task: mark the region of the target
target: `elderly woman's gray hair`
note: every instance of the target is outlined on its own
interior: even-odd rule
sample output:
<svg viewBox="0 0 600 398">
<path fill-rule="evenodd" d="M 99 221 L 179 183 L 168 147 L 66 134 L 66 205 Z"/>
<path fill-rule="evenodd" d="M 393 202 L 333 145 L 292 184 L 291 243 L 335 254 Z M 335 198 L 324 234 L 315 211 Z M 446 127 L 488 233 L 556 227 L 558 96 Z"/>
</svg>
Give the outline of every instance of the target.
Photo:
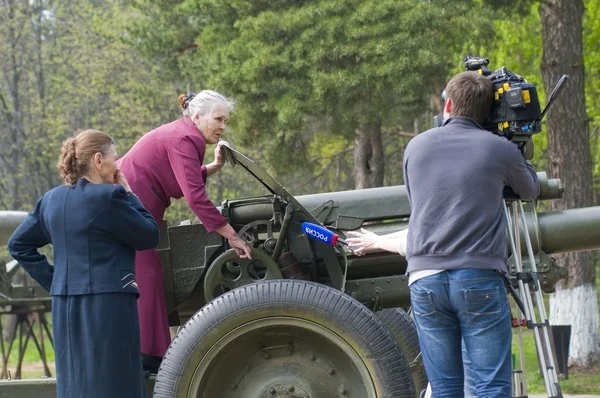
<svg viewBox="0 0 600 398">
<path fill-rule="evenodd" d="M 184 116 L 192 117 L 197 112 L 202 116 L 208 114 L 216 105 L 221 104 L 225 105 L 230 112 L 233 111 L 234 105 L 234 101 L 215 91 L 211 90 L 203 90 L 197 94 L 191 93 L 187 95 L 183 94 L 179 96 L 179 102 Z"/>
</svg>

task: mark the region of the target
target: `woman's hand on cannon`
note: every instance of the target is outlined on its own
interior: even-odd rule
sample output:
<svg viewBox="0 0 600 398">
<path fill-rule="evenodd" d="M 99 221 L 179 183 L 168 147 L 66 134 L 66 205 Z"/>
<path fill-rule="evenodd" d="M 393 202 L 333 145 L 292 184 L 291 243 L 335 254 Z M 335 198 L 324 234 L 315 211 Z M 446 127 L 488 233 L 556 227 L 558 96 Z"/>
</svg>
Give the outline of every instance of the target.
<svg viewBox="0 0 600 398">
<path fill-rule="evenodd" d="M 235 250 L 237 254 L 240 258 L 244 258 L 251 259 L 251 250 L 248 244 L 238 236 L 235 235 L 228 238 L 229 245 Z"/>
<path fill-rule="evenodd" d="M 244 258 L 251 259 L 251 250 L 248 244 L 242 239 L 238 236 L 236 232 L 231 225 L 226 224 L 219 228 L 215 231 L 228 240 L 229 245 L 232 247 L 240 258 Z"/>
<path fill-rule="evenodd" d="M 207 175 L 210 176 L 217 172 L 221 170 L 225 163 L 225 156 L 223 146 L 230 146 L 226 141 L 219 140 L 214 152 L 214 161 L 206 165 L 207 169 Z"/>
<path fill-rule="evenodd" d="M 214 154 L 215 154 L 214 161 L 215 165 L 221 168 L 225 164 L 225 160 L 224 149 L 222 149 L 222 146 L 229 146 L 229 143 L 225 141 L 221 140 L 217 143 Z"/>
</svg>

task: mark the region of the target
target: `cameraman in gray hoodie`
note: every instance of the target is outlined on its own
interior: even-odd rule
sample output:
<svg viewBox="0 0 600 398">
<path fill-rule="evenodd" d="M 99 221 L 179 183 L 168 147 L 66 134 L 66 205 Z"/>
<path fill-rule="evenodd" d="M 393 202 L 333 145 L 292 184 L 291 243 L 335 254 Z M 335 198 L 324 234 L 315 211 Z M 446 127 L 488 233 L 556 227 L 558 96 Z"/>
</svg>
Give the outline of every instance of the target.
<svg viewBox="0 0 600 398">
<path fill-rule="evenodd" d="M 482 128 L 490 113 L 494 96 L 492 82 L 476 72 L 467 71 L 454 76 L 447 85 L 443 125 L 420 134 L 410 141 L 405 151 L 403 167 L 406 186 L 411 207 L 406 252 L 411 300 L 426 372 L 435 397 L 462 397 L 464 380 L 461 344 L 462 339 L 469 357 L 478 397 L 511 398 L 511 325 L 508 300 L 503 277 L 507 262 L 506 220 L 504 212 L 503 191 L 507 185 L 523 200 L 534 200 L 539 192 L 539 183 L 535 171 L 514 143 Z"/>
</svg>

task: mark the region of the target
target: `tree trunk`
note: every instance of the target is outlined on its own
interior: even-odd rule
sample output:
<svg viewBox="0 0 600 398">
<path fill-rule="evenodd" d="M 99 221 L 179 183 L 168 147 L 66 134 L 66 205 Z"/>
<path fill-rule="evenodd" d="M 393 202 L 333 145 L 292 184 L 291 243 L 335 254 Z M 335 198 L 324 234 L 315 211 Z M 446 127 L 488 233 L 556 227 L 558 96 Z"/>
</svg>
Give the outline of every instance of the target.
<svg viewBox="0 0 600 398">
<path fill-rule="evenodd" d="M 550 174 L 561 179 L 566 187 L 563 199 L 551 202 L 552 210 L 590 206 L 593 201 L 591 163 L 584 89 L 584 63 L 582 45 L 582 27 L 584 11 L 583 0 L 547 0 L 540 3 L 539 10 L 542 24 L 543 54 L 541 69 L 544 81 L 545 90 L 548 95 L 562 74 L 569 74 L 569 79 L 557 101 L 552 105 L 547 116 L 549 167 Z M 558 284 L 555 292 L 550 299 L 550 324 L 555 325 L 572 325 L 569 364 L 577 366 L 588 366 L 597 359 L 600 352 L 598 337 L 598 310 L 595 281 L 595 270 L 591 251 L 556 256 L 557 262 L 568 269 L 569 276 Z"/>
<path fill-rule="evenodd" d="M 8 35 L 6 46 L 6 53 L 0 55 L 9 67 L 5 69 L 4 79 L 8 90 L 8 98 L 2 97 L 2 104 L 6 120 L 5 128 L 8 133 L 5 137 L 6 142 L 0 154 L 7 175 L 7 181 L 9 202 L 12 209 L 19 209 L 21 202 L 19 197 L 20 185 L 19 169 L 22 151 L 24 126 L 23 127 L 24 118 L 21 105 L 22 95 L 21 81 L 23 74 L 23 48 L 22 44 L 25 18 L 17 3 L 9 0 L 6 4 L 1 16 L 5 19 Z"/>
<path fill-rule="evenodd" d="M 356 133 L 354 153 L 355 189 L 362 189 L 383 186 L 384 178 L 384 168 L 385 162 L 384 155 L 384 151 L 380 124 L 362 126 Z"/>
</svg>

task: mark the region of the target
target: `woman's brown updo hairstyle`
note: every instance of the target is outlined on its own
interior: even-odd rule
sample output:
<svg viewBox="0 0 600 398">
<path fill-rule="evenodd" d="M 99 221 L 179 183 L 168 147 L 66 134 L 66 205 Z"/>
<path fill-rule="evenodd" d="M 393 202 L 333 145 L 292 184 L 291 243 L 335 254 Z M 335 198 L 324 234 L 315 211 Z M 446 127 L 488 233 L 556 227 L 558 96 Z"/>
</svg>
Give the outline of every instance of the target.
<svg viewBox="0 0 600 398">
<path fill-rule="evenodd" d="M 70 137 L 64 141 L 58 160 L 57 168 L 66 185 L 75 185 L 76 181 L 87 173 L 91 158 L 99 152 L 103 155 L 107 155 L 111 146 L 115 144 L 114 140 L 110 135 L 98 130 L 89 129 L 79 133 L 74 137 Z"/>
<path fill-rule="evenodd" d="M 178 100 L 179 105 L 182 110 L 187 110 L 188 106 L 191 101 L 196 95 L 196 93 L 191 92 L 191 93 L 179 95 Z"/>
</svg>

